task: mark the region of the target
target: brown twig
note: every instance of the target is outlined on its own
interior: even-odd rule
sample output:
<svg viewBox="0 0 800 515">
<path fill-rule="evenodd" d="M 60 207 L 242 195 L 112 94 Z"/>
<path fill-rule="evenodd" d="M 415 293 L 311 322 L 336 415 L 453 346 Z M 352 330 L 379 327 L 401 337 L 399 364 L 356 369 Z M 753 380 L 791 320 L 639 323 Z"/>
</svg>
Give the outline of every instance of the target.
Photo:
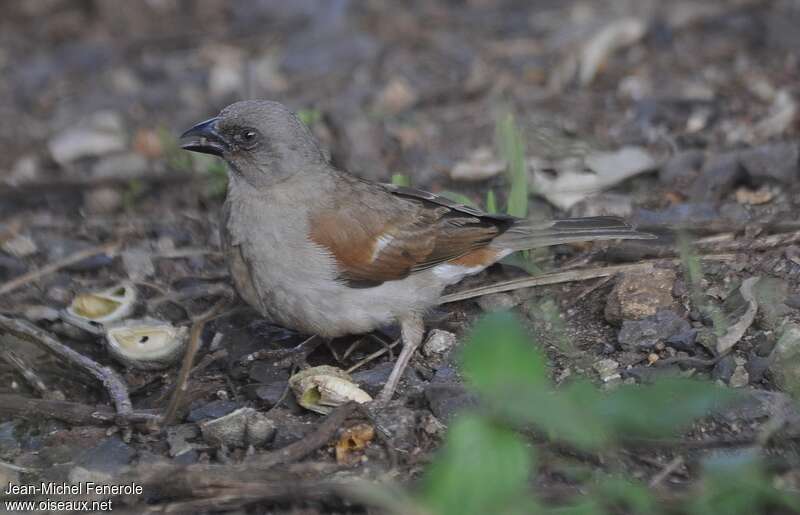
<svg viewBox="0 0 800 515">
<path fill-rule="evenodd" d="M 115 406 L 119 425 L 126 426 L 129 418 L 132 413 L 132 406 L 127 388 L 121 377 L 110 367 L 103 366 L 59 342 L 55 337 L 48 332 L 33 325 L 26 321 L 7 317 L 0 315 L 0 333 L 7 333 L 42 347 L 99 380 L 105 388 Z"/>
<path fill-rule="evenodd" d="M 188 379 L 192 370 L 194 359 L 199 349 L 202 342 L 202 333 L 206 323 L 216 317 L 228 304 L 233 297 L 231 291 L 226 288 L 225 292 L 222 292 L 223 298 L 205 312 L 195 318 L 191 326 L 189 343 L 184 357 L 178 379 L 177 379 L 174 393 L 164 414 L 163 423 L 165 427 L 173 424 L 176 414 L 188 387 Z"/>
<path fill-rule="evenodd" d="M 0 416 L 13 418 L 20 417 L 40 417 L 56 419 L 75 425 L 115 424 L 117 415 L 113 409 L 107 406 L 93 406 L 81 403 L 57 400 L 38 399 L 12 394 L 0 394 Z M 132 422 L 148 422 L 156 419 L 159 415 L 146 411 L 131 411 L 127 419 Z"/>
<path fill-rule="evenodd" d="M 16 370 L 28 383 L 36 391 L 45 399 L 60 400 L 65 400 L 64 394 L 58 389 L 49 389 L 44 382 L 38 375 L 20 356 L 9 349 L 0 350 L 0 359 L 4 360 Z"/>
<path fill-rule="evenodd" d="M 672 474 L 680 468 L 684 463 L 684 458 L 681 456 L 677 456 L 669 462 L 666 466 L 653 477 L 649 483 L 649 487 L 653 488 L 659 485 Z"/>
<path fill-rule="evenodd" d="M 103 254 L 114 255 L 120 246 L 119 242 L 109 243 L 78 251 L 54 262 L 48 264 L 40 268 L 14 278 L 1 285 L 0 286 L 0 296 L 9 293 L 31 282 L 35 281 L 66 267 L 98 254 Z"/>
<path fill-rule="evenodd" d="M 656 259 L 633 264 L 607 266 L 589 269 L 573 270 L 544 274 L 533 277 L 525 277 L 474 288 L 442 296 L 439 304 L 443 304 L 470 299 L 496 293 L 511 291 L 526 288 L 557 284 L 606 277 L 624 272 L 639 271 L 644 271 L 652 269 L 654 265 L 659 264 L 680 263 L 680 259 Z M 728 261 L 734 259 L 736 255 L 723 254 L 719 255 L 700 256 L 700 259 L 719 261 Z"/>
<path fill-rule="evenodd" d="M 350 402 L 334 409 L 326 418 L 313 432 L 302 439 L 286 446 L 279 450 L 262 455 L 255 456 L 246 462 L 262 469 L 267 469 L 280 464 L 288 464 L 302 459 L 323 446 L 332 439 L 338 430 L 356 409 L 357 404 Z"/>
<path fill-rule="evenodd" d="M 366 364 L 381 356 L 386 353 L 391 351 L 391 349 L 400 343 L 402 339 L 398 339 L 391 344 L 389 344 L 379 350 L 374 352 L 361 360 L 346 370 L 348 374 L 352 373 Z"/>
</svg>

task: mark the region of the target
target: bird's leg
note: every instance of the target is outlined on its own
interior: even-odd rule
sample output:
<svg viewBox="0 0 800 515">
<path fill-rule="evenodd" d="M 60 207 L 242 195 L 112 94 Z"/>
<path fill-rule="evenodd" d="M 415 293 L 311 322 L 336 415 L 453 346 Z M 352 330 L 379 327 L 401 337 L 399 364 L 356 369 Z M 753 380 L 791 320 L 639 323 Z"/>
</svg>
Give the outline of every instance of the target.
<svg viewBox="0 0 800 515">
<path fill-rule="evenodd" d="M 405 371 L 412 356 L 422 342 L 424 334 L 424 327 L 422 318 L 419 314 L 415 314 L 400 320 L 401 328 L 401 336 L 403 343 L 403 348 L 391 373 L 384 387 L 377 398 L 377 404 L 382 405 L 388 403 L 391 399 L 397 387 L 402 376 Z"/>
</svg>

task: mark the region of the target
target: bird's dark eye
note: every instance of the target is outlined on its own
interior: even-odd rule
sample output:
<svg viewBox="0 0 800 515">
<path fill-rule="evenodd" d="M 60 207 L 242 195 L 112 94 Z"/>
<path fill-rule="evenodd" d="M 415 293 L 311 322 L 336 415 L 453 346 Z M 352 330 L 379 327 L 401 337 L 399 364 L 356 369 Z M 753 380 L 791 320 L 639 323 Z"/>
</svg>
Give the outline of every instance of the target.
<svg viewBox="0 0 800 515">
<path fill-rule="evenodd" d="M 250 149 L 256 146 L 258 142 L 259 138 L 259 133 L 253 129 L 243 129 L 235 133 L 234 138 L 241 148 Z"/>
</svg>

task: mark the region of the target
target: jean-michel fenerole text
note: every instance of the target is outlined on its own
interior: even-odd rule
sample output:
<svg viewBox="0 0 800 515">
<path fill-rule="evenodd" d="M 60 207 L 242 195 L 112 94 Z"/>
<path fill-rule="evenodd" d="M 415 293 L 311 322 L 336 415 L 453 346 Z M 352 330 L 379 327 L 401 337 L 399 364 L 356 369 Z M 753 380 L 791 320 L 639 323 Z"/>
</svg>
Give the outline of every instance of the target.
<svg viewBox="0 0 800 515">
<path fill-rule="evenodd" d="M 120 484 L 106 484 L 91 482 L 64 483 L 54 482 L 43 482 L 36 484 L 21 484 L 9 483 L 3 494 L 8 495 L 98 495 L 104 496 L 123 495 L 140 495 L 143 491 L 143 487 L 134 483 Z"/>
</svg>

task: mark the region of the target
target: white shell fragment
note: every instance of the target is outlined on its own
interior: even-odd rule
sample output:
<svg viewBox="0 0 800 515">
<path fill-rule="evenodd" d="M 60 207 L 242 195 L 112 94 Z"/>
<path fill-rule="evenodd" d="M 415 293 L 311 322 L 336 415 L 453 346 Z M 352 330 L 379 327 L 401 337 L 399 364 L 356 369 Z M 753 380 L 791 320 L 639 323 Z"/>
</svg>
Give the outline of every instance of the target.
<svg viewBox="0 0 800 515">
<path fill-rule="evenodd" d="M 307 409 L 323 414 L 329 414 L 333 408 L 341 405 L 347 402 L 352 401 L 362 404 L 372 400 L 369 394 L 358 387 L 347 373 L 335 367 L 324 365 L 303 370 L 289 378 L 289 384 L 299 404 Z"/>
<path fill-rule="evenodd" d="M 151 319 L 131 320 L 107 329 L 106 336 L 109 353 L 120 362 L 130 367 L 146 370 L 159 370 L 169 367 L 181 358 L 186 343 L 188 330 L 185 326 L 177 328 L 167 322 Z"/>
<path fill-rule="evenodd" d="M 262 446 L 274 437 L 276 430 L 276 424 L 265 415 L 252 408 L 247 407 L 238 409 L 222 417 L 200 423 L 200 429 L 206 442 L 213 445 L 219 445 L 223 444 L 230 447 Z"/>
<path fill-rule="evenodd" d="M 77 295 L 66 309 L 66 315 L 74 320 L 98 324 L 105 324 L 123 319 L 133 312 L 137 296 L 137 292 L 134 286 L 128 283 L 123 283 L 102 291 Z"/>
</svg>

